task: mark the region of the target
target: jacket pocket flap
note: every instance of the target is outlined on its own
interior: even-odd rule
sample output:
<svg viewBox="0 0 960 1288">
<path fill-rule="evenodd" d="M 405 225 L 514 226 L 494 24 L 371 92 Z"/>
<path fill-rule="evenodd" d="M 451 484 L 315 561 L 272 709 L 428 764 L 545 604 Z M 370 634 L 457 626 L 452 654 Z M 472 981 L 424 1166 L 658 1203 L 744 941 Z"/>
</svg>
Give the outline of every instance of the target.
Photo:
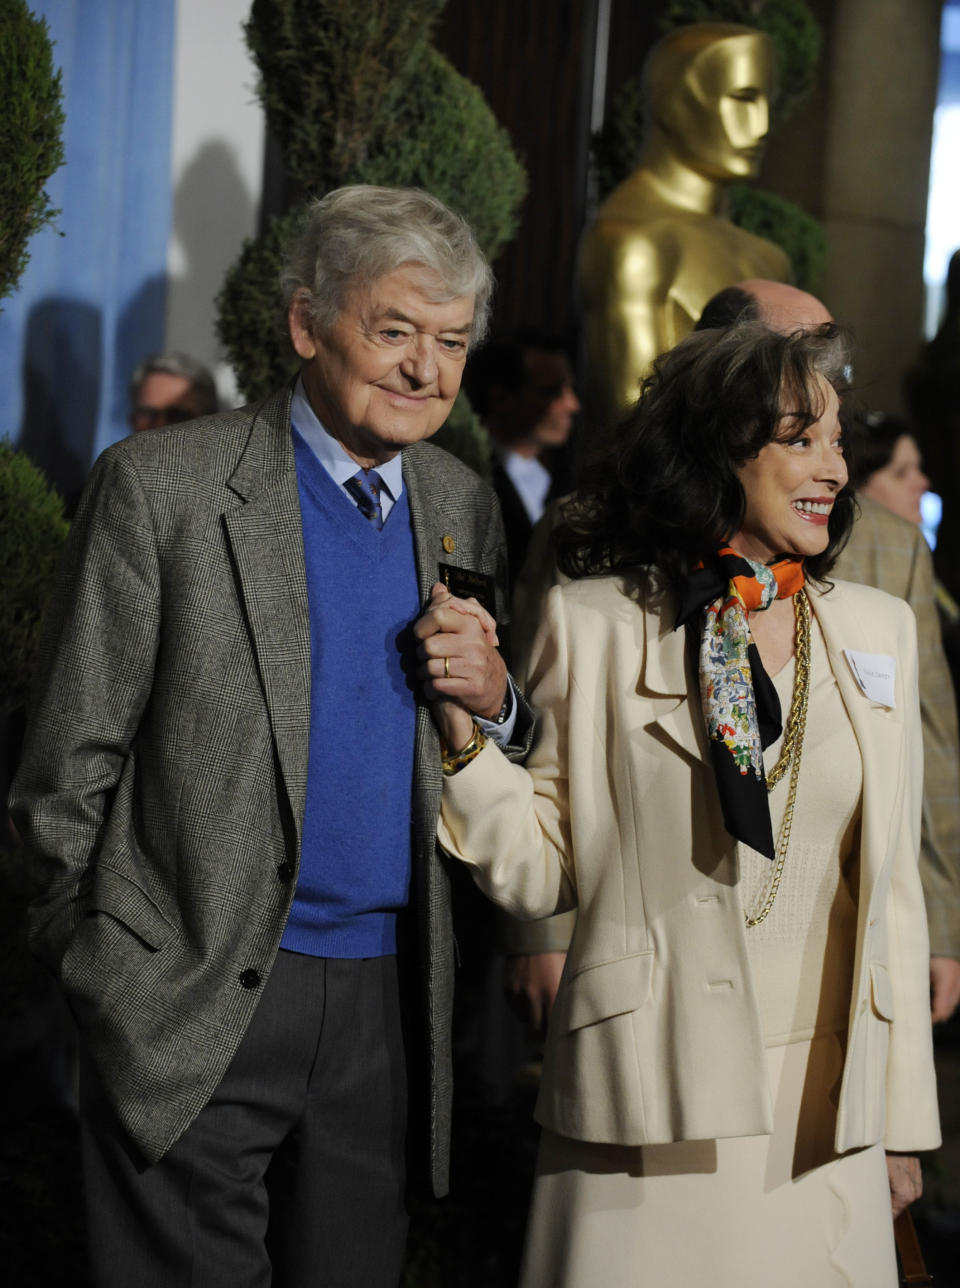
<svg viewBox="0 0 960 1288">
<path fill-rule="evenodd" d="M 582 968 L 565 982 L 559 993 L 551 1022 L 562 1034 L 614 1016 L 636 1010 L 648 1000 L 651 991 L 654 952 L 648 951 Z"/>
<path fill-rule="evenodd" d="M 893 1021 L 894 1015 L 892 988 L 887 968 L 883 963 L 871 962 L 870 968 L 872 1003 L 875 1010 L 879 1016 L 889 1021 Z"/>
<path fill-rule="evenodd" d="M 139 885 L 117 870 L 101 864 L 96 869 L 88 911 L 92 913 L 104 913 L 112 917 L 131 931 L 149 947 L 159 948 L 173 932 L 174 928 L 153 901 Z"/>
</svg>

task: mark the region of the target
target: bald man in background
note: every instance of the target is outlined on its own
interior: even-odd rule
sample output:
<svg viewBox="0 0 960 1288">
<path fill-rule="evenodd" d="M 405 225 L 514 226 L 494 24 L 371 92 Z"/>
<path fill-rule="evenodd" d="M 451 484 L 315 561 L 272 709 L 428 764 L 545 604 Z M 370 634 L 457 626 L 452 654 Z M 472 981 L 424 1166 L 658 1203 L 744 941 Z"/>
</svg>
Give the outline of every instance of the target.
<svg viewBox="0 0 960 1288">
<path fill-rule="evenodd" d="M 832 573 L 839 579 L 875 586 L 910 603 L 917 621 L 920 701 L 924 754 L 924 787 L 919 865 L 930 931 L 931 1016 L 935 1023 L 949 1019 L 960 1001 L 960 747 L 953 687 L 942 643 L 935 601 L 932 557 L 919 526 L 898 517 L 866 496 L 858 495 L 860 515 Z M 783 333 L 815 327 L 834 321 L 823 302 L 793 286 L 765 279 L 748 279 L 718 292 L 705 306 L 696 329 L 713 329 L 758 320 Z M 569 940 L 571 912 L 541 922 L 513 923 L 503 931 L 503 942 L 511 955 L 507 986 L 535 1020 L 545 1024 L 559 978 L 563 942 Z M 531 614 L 541 591 L 530 595 L 530 577 L 520 579 L 527 588 L 526 612 Z M 542 595 L 550 587 L 541 578 Z M 545 547 L 535 541 L 530 552 Z"/>
</svg>

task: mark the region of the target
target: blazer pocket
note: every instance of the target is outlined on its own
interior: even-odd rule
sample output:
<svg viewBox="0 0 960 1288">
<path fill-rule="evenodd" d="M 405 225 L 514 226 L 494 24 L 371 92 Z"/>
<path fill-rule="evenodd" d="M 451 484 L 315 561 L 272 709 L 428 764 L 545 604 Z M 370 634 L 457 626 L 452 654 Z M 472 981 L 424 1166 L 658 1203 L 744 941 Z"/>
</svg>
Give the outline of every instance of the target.
<svg viewBox="0 0 960 1288">
<path fill-rule="evenodd" d="M 119 923 L 150 949 L 158 950 L 174 932 L 174 928 L 154 902 L 140 886 L 115 869 L 101 865 L 96 868 L 91 896 L 87 905 L 87 916 L 105 914 Z"/>
<path fill-rule="evenodd" d="M 888 1021 L 893 1021 L 894 1013 L 892 989 L 886 964 L 871 961 L 870 966 L 871 990 L 871 998 L 874 1011 L 879 1017 Z"/>
<path fill-rule="evenodd" d="M 550 1022 L 560 1035 L 615 1016 L 635 1011 L 649 1000 L 652 990 L 654 951 L 645 952 L 584 967 L 566 981 L 560 991 Z"/>
</svg>

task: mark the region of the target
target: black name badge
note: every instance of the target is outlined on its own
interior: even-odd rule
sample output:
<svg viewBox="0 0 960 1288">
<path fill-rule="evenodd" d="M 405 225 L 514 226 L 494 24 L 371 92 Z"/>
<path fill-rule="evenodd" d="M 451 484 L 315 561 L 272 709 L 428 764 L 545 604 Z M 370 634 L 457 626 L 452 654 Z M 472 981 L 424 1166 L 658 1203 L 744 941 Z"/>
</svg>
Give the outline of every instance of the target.
<svg viewBox="0 0 960 1288">
<path fill-rule="evenodd" d="M 454 596 L 462 599 L 475 598 L 492 616 L 496 617 L 495 582 L 492 576 L 440 562 L 438 566 L 440 580 Z"/>
</svg>

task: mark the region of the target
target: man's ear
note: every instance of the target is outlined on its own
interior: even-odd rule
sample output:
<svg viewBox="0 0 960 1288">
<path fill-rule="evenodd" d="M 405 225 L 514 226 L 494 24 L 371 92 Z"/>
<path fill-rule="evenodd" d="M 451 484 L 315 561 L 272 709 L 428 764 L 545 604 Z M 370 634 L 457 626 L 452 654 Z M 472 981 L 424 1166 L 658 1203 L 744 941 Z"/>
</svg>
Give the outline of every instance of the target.
<svg viewBox="0 0 960 1288">
<path fill-rule="evenodd" d="M 309 316 L 310 294 L 304 287 L 294 294 L 288 309 L 288 324 L 291 341 L 297 354 L 301 359 L 310 360 L 316 355 L 316 344 L 313 337 Z"/>
</svg>

